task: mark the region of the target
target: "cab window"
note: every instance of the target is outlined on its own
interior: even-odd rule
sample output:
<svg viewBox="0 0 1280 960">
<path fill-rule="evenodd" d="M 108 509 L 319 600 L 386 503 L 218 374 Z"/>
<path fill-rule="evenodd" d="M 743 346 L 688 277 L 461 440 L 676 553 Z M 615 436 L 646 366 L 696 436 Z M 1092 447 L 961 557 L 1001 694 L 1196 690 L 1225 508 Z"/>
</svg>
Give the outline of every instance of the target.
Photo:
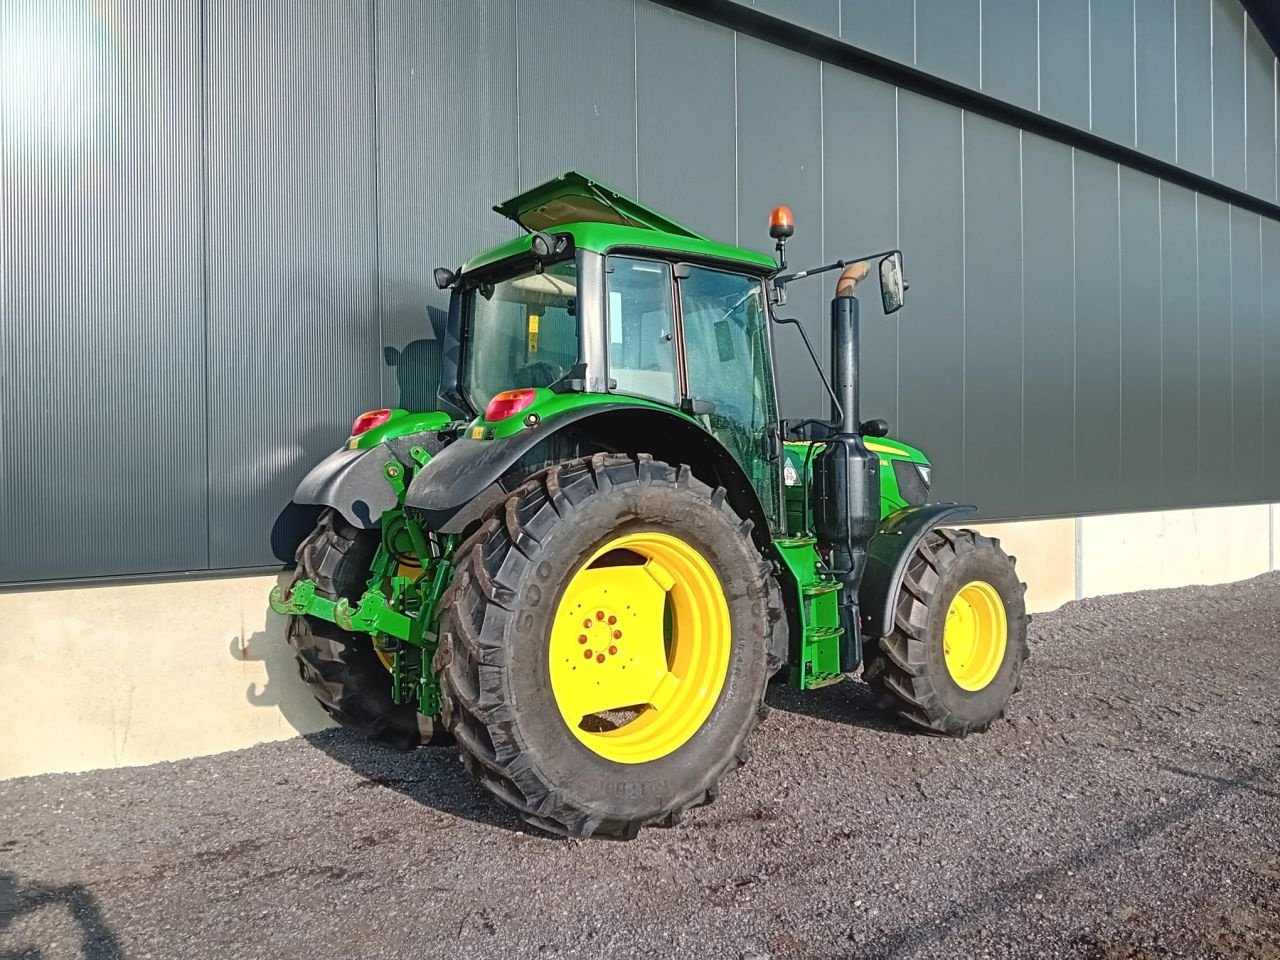
<svg viewBox="0 0 1280 960">
<path fill-rule="evenodd" d="M 678 400 L 676 374 L 671 266 L 665 262 L 611 255 L 606 262 L 606 286 L 608 303 L 609 367 L 613 392 L 652 399 L 671 404 Z"/>
</svg>

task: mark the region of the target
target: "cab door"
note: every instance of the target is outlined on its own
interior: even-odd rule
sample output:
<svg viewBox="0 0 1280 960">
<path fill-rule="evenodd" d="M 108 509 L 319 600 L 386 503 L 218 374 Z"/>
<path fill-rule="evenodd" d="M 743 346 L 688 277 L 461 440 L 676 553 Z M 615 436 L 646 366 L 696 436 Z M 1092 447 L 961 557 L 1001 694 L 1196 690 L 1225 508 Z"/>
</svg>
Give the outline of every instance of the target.
<svg viewBox="0 0 1280 960">
<path fill-rule="evenodd" d="M 679 264 L 676 269 L 683 365 L 686 375 L 686 407 L 738 461 L 751 481 L 772 526 L 778 527 L 780 484 L 774 454 L 773 432 L 778 422 L 769 340 L 766 290 L 760 278 L 691 264 Z"/>
</svg>

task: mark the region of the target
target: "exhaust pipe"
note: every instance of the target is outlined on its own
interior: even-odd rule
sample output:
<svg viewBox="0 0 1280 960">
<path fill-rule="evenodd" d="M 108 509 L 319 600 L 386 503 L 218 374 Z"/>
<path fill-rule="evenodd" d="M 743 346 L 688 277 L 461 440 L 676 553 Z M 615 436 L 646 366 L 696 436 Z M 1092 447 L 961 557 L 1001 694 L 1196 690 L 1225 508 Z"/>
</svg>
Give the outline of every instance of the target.
<svg viewBox="0 0 1280 960">
<path fill-rule="evenodd" d="M 858 302 L 852 291 L 867 269 L 865 262 L 848 267 L 841 275 L 831 306 L 832 336 L 831 371 L 838 403 L 832 403 L 832 421 L 836 431 L 815 459 L 811 492 L 815 534 L 823 551 L 829 551 L 829 563 L 835 578 L 843 584 L 839 602 L 841 624 L 844 629 L 841 645 L 841 671 L 852 671 L 862 662 L 862 650 L 858 593 L 866 561 L 867 545 L 879 526 L 879 458 L 867 450 L 860 433 L 859 360 L 859 321 Z"/>
</svg>

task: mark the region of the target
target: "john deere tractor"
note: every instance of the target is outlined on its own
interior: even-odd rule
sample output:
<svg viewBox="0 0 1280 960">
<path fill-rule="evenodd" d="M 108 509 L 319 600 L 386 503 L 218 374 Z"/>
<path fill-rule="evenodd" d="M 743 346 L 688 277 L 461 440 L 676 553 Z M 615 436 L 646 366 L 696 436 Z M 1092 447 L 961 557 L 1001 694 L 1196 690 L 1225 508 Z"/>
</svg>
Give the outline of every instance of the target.
<svg viewBox="0 0 1280 960">
<path fill-rule="evenodd" d="M 959 736 L 985 728 L 1003 713 L 1027 655 L 1024 586 L 996 540 L 943 526 L 974 507 L 929 503 L 930 464 L 918 450 L 888 437 L 884 420 L 860 421 L 857 284 L 875 264 L 885 314 L 901 307 L 905 288 L 898 250 L 786 274 L 785 246 L 794 229 L 786 207 L 770 218 L 777 258 L 714 242 L 598 182 L 570 172 L 494 207 L 526 233 L 434 276 L 451 300 L 443 338 L 438 411 L 383 409 L 359 415 L 347 443 L 301 481 L 294 501 L 320 508 L 318 524 L 297 551 L 297 574 L 289 590 L 272 592 L 305 679 L 333 718 L 379 742 L 412 749 L 444 728 L 484 787 L 542 829 L 574 836 L 633 837 L 642 825 L 669 825 L 716 796 L 722 776 L 747 760 L 749 734 L 764 715 L 765 686 L 774 675 L 804 692 L 861 671 L 885 708 L 925 731 Z M 780 420 L 776 400 L 773 339 L 783 324 L 802 326 L 778 315 L 790 283 L 838 269 L 829 378 L 814 361 L 831 403 L 829 420 Z"/>
</svg>

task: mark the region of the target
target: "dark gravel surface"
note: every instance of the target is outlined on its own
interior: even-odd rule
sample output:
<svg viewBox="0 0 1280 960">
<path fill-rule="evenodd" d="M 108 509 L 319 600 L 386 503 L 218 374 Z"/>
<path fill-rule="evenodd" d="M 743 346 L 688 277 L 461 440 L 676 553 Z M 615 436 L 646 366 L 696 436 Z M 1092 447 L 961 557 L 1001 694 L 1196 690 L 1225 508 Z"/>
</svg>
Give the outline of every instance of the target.
<svg viewBox="0 0 1280 960">
<path fill-rule="evenodd" d="M 527 832 L 473 784 L 449 749 L 392 755 L 335 732 L 199 760 L 79 775 L 52 775 L 0 783 L 0 958 L 111 957 L 613 957 L 1038 957 L 1280 957 L 1280 573 L 1238 584 L 1087 600 L 1035 619 L 1026 684 L 1005 721 L 986 734 L 957 742 L 910 734 L 876 717 L 860 682 L 801 696 L 778 690 L 746 770 L 726 780 L 721 798 L 674 830 L 647 830 L 633 843 L 562 841 Z"/>
</svg>

